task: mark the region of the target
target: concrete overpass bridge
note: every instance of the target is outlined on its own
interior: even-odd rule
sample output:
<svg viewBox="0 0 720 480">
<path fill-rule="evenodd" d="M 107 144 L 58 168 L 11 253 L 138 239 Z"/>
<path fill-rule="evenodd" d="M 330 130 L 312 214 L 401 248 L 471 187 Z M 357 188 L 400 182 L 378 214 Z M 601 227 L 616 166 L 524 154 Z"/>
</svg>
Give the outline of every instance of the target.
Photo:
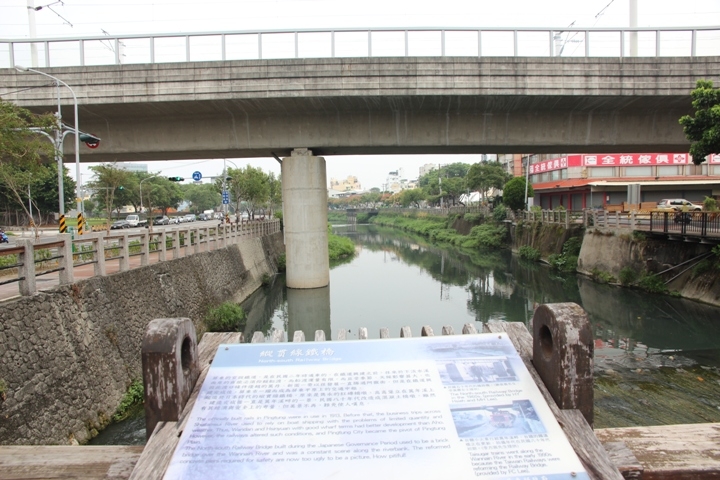
<svg viewBox="0 0 720 480">
<path fill-rule="evenodd" d="M 70 39 L 0 40 L 0 67 L 0 96 L 36 111 L 53 111 L 58 103 L 55 88 L 35 88 L 49 83 L 44 76 L 16 72 L 11 66 L 28 61 L 28 48 L 39 49 L 39 65 L 67 65 L 38 68 L 59 78 L 75 90 L 79 104 L 80 128 L 103 137 L 102 147 L 91 151 L 83 148 L 81 160 L 89 162 L 269 156 L 287 156 L 294 147 L 307 147 L 317 154 L 474 153 L 641 152 L 652 146 L 654 150 L 686 152 L 689 146 L 676 119 L 690 111 L 690 92 L 699 78 L 720 82 L 720 27 L 697 29 L 554 30 L 550 29 L 389 29 L 354 31 L 239 32 Z M 558 46 L 558 36 L 571 34 L 582 41 L 575 57 Z M 238 42 L 252 40 L 250 59 L 239 59 Z M 349 51 L 342 36 L 359 35 L 359 51 Z M 308 51 L 306 37 L 326 48 L 329 58 L 321 58 L 323 50 Z M 632 35 L 638 36 L 639 56 L 629 57 Z M 114 45 L 114 49 L 96 50 L 98 41 Z M 67 108 L 62 117 L 70 123 L 73 109 Z M 686 41 L 665 41 L 685 34 Z M 417 37 L 421 42 L 422 50 L 412 41 Z M 290 58 L 265 59 L 270 55 Z M 288 42 L 274 46 L 280 38 Z"/>
<path fill-rule="evenodd" d="M 409 34 L 405 32 L 405 55 L 373 57 L 372 31 L 368 33 L 367 57 L 337 58 L 334 33 L 331 58 L 297 58 L 263 59 L 262 34 L 258 34 L 258 59 L 227 60 L 225 37 L 220 60 L 192 61 L 190 36 L 186 36 L 184 62 L 86 65 L 84 45 L 95 40 L 78 39 L 80 65 L 41 69 L 70 85 L 78 97 L 80 129 L 102 137 L 100 149 L 82 151 L 83 162 L 138 161 L 203 158 L 283 156 L 283 185 L 289 287 L 310 288 L 328 284 L 326 228 L 327 203 L 324 159 L 319 155 L 360 154 L 623 152 L 659 151 L 687 152 L 689 146 L 678 123 L 679 116 L 691 112 L 690 92 L 701 77 L 720 84 L 720 56 L 697 56 L 697 38 L 708 32 L 692 30 L 691 48 L 685 57 L 661 57 L 661 33 L 656 31 L 653 56 L 625 57 L 624 37 L 647 32 L 637 29 L 620 32 L 620 48 L 617 56 L 592 56 L 591 32 L 584 30 L 584 57 L 555 56 L 554 30 L 540 31 L 547 54 L 520 56 L 519 33 L 538 33 L 514 31 L 511 56 L 483 56 L 483 32 L 477 31 L 475 55 L 447 56 L 444 32 L 438 56 L 409 57 Z M 7 69 L 0 70 L 2 97 L 36 111 L 54 111 L 57 105 L 56 88 L 34 88 L 49 84 L 47 78 Z M 9 42 L 10 64 L 15 62 L 16 43 Z M 45 64 L 51 64 L 49 39 L 45 45 Z M 152 39 L 149 61 L 156 61 Z M 295 57 L 300 47 L 295 33 Z M 70 108 L 62 116 L 71 122 Z M 117 61 L 120 41 L 115 39 Z"/>
</svg>

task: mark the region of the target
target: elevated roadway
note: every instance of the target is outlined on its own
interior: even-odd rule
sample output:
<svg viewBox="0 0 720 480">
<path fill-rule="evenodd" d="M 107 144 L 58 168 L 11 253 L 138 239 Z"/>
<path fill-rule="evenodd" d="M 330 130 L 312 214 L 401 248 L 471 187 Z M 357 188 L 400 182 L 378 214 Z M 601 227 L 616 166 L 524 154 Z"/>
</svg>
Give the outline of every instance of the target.
<svg viewBox="0 0 720 480">
<path fill-rule="evenodd" d="M 295 147 L 307 147 L 316 155 L 355 154 L 625 152 L 657 151 L 687 152 L 689 145 L 677 121 L 682 114 L 692 113 L 690 93 L 698 79 L 709 79 L 720 85 L 720 57 L 669 58 L 461 57 L 373 58 L 276 59 L 44 68 L 71 86 L 78 97 L 80 129 L 102 137 L 101 146 L 93 151 L 82 147 L 82 162 L 133 161 L 235 157 L 288 156 Z M 32 88 L 49 84 L 48 78 L 2 68 L 0 81 L 5 99 L 42 113 L 57 110 L 56 88 Z M 64 121 L 72 124 L 72 102 L 61 88 Z M 66 156 L 72 152 L 72 142 L 66 142 Z"/>
</svg>

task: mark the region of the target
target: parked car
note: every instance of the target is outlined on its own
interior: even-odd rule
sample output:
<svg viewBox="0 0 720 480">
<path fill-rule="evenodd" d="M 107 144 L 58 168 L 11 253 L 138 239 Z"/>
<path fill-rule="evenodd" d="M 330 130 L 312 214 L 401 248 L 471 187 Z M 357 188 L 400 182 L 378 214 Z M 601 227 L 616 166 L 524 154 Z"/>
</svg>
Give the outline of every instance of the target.
<svg viewBox="0 0 720 480">
<path fill-rule="evenodd" d="M 118 221 L 113 222 L 110 227 L 112 229 L 122 229 L 129 228 L 131 227 L 130 223 L 126 220 L 116 220 Z"/>
<path fill-rule="evenodd" d="M 206 214 L 202 213 L 198 215 L 197 218 L 198 221 L 205 221 L 209 220 L 209 218 Z"/>
<path fill-rule="evenodd" d="M 179 217 L 173 217 L 169 219 L 168 224 L 179 224 L 180 222 Z"/>
<path fill-rule="evenodd" d="M 132 227 L 144 226 L 148 223 L 146 219 L 141 219 L 139 215 L 135 214 L 130 214 L 132 215 L 127 215 L 126 220 L 131 228 Z"/>
<path fill-rule="evenodd" d="M 184 218 L 185 218 L 184 222 L 192 222 L 196 221 L 197 218 L 195 214 L 186 214 Z"/>
<path fill-rule="evenodd" d="M 667 211 L 677 210 L 686 211 L 702 211 L 702 205 L 695 204 L 687 200 L 683 199 L 662 199 L 657 205 L 657 209 Z"/>
<path fill-rule="evenodd" d="M 153 220 L 153 225 L 168 225 L 170 221 L 170 220 L 167 216 L 161 215 L 160 216 L 156 216 Z"/>
</svg>

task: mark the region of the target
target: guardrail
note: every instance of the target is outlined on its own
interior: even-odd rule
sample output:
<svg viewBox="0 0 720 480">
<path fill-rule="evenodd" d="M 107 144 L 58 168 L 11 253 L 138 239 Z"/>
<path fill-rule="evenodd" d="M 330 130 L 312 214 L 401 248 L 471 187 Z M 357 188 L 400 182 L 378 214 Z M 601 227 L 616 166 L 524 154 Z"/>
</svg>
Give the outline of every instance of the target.
<svg viewBox="0 0 720 480">
<path fill-rule="evenodd" d="M 106 276 L 109 272 L 108 263 L 117 262 L 110 273 L 127 271 L 137 266 L 149 265 L 151 255 L 156 253 L 158 262 L 179 258 L 190 254 L 214 250 L 238 243 L 244 239 L 274 234 L 280 231 L 280 219 L 233 224 L 229 223 L 211 226 L 178 227 L 151 232 L 147 230 L 135 232 L 109 232 L 89 233 L 75 239 L 69 234 L 60 234 L 49 240 L 18 239 L 14 247 L 0 249 L 0 258 L 5 260 L 0 268 L 0 272 L 17 272 L 10 278 L 0 281 L 0 286 L 17 282 L 20 296 L 34 295 L 37 291 L 37 277 L 58 272 L 57 284 L 63 285 L 73 283 L 79 268 L 88 265 L 93 265 L 93 276 Z M 133 257 L 140 257 L 139 262 L 132 262 Z"/>
<path fill-rule="evenodd" d="M 623 228 L 631 230 L 639 230 L 670 235 L 689 236 L 708 238 L 720 238 L 720 212 L 683 211 L 627 212 L 610 212 L 605 210 L 589 209 L 581 211 L 547 210 L 537 212 L 517 211 L 516 216 L 517 221 L 561 224 L 568 227 L 572 224 L 581 225 L 585 227 Z"/>
<path fill-rule="evenodd" d="M 24 39 L 0 39 L 0 67 L 12 68 L 16 64 L 31 65 L 30 58 L 38 58 L 38 67 L 135 64 L 175 62 L 309 58 L 466 56 L 473 57 L 624 57 L 632 56 L 653 57 L 667 56 L 684 57 L 720 55 L 720 26 L 706 27 L 644 28 L 429 28 L 306 29 L 119 35 Z"/>
</svg>

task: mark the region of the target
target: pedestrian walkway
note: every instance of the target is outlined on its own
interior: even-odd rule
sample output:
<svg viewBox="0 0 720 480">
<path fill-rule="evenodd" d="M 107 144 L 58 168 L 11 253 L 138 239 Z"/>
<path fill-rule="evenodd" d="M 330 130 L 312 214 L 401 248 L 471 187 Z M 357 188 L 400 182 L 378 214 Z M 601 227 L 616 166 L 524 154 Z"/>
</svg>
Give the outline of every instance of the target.
<svg viewBox="0 0 720 480">
<path fill-rule="evenodd" d="M 217 249 L 256 237 L 275 234 L 280 231 L 280 221 L 274 219 L 264 221 L 214 226 L 205 224 L 157 229 L 153 232 L 143 228 L 112 232 L 108 235 L 96 233 L 74 238 L 70 246 L 70 235 L 58 235 L 55 230 L 42 230 L 37 240 L 33 231 L 10 232 L 10 244 L 0 246 L 0 301 L 52 289 L 59 285 L 82 280 L 98 275 L 107 275 L 190 255 Z M 34 263 L 23 263 L 23 255 L 30 255 Z M 97 252 L 104 252 L 100 257 Z"/>
</svg>

